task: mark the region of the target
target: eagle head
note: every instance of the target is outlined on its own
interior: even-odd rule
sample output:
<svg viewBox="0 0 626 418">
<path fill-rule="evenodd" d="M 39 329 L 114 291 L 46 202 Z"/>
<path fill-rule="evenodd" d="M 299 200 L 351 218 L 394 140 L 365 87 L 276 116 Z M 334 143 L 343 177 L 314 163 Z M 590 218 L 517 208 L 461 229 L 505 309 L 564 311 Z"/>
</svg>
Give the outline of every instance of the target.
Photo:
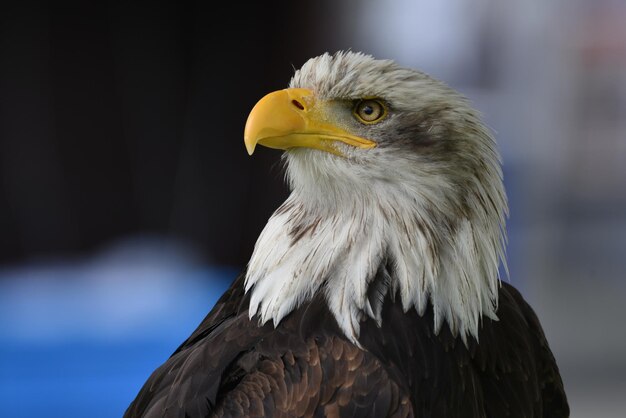
<svg viewBox="0 0 626 418">
<path fill-rule="evenodd" d="M 289 88 L 268 94 L 255 105 L 246 123 L 244 139 L 250 155 L 257 144 L 283 150 L 291 195 L 272 216 L 257 241 L 246 275 L 246 292 L 251 292 L 249 314 L 263 323 L 270 320 L 277 324 L 296 307 L 321 293 L 345 335 L 358 344 L 359 322 L 370 316 L 382 326 L 381 309 L 386 300 L 399 300 L 405 312 L 414 309 L 421 315 L 430 303 L 437 332 L 444 323 L 465 340 L 468 335 L 477 336 L 481 315 L 496 319 L 499 264 L 504 262 L 506 203 L 499 157 L 493 136 L 481 121 L 479 115 L 461 94 L 423 73 L 360 53 L 343 52 L 311 58 L 294 74 Z"/>
</svg>

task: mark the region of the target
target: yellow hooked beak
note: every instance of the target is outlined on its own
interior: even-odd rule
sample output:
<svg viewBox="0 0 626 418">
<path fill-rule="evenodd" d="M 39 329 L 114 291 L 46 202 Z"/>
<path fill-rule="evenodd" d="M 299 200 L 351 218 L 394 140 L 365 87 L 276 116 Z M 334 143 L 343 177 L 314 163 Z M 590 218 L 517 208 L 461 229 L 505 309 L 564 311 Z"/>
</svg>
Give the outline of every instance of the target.
<svg viewBox="0 0 626 418">
<path fill-rule="evenodd" d="M 353 135 L 335 124 L 327 121 L 311 90 L 298 88 L 291 88 L 273 92 L 265 96 L 255 105 L 247 119 L 244 134 L 245 147 L 251 156 L 257 144 L 276 149 L 287 149 L 295 147 L 307 147 L 341 155 L 336 145 L 338 141 L 357 148 L 368 149 L 376 146 L 375 142 Z"/>
</svg>

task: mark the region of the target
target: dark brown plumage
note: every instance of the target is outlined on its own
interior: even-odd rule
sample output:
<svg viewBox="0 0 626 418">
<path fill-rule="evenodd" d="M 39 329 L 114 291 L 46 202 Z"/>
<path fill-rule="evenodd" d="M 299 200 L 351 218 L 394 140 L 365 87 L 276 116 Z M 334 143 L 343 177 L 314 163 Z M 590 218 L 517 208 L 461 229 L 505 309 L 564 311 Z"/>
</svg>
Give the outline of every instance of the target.
<svg viewBox="0 0 626 418">
<path fill-rule="evenodd" d="M 316 417 L 567 417 L 569 412 L 559 373 L 535 314 L 514 288 L 505 283 L 500 290 L 500 321 L 485 319 L 479 335 L 480 344 L 473 340 L 466 346 L 446 328 L 435 336 L 431 309 L 422 318 L 415 312 L 409 316 L 393 301 L 384 304 L 383 317 L 384 328 L 379 328 L 371 319 L 363 323 L 361 349 L 344 337 L 322 300 L 317 298 L 299 308 L 275 329 L 272 325 L 258 326 L 256 320 L 248 320 L 248 298 L 244 296 L 242 276 L 237 279 L 194 333 L 176 351 L 168 361 L 153 373 L 127 411 L 124 417 L 290 417 L 301 416 Z"/>
</svg>

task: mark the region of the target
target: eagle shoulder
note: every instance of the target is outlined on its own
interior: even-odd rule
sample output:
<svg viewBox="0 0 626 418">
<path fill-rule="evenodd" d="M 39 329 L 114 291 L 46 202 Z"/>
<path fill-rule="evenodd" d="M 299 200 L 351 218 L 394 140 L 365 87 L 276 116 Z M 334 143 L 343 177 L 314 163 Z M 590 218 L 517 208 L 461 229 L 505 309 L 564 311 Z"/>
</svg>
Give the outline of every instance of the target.
<svg viewBox="0 0 626 418">
<path fill-rule="evenodd" d="M 243 281 L 240 276 L 232 285 L 196 330 L 148 380 L 126 412 L 125 418 L 143 417 L 271 416 L 275 417 L 316 416 L 413 417 L 412 406 L 406 387 L 389 377 L 389 365 L 384 365 L 377 357 L 348 341 L 338 327 L 334 318 L 322 300 L 314 300 L 294 312 L 275 328 L 269 324 L 259 326 L 255 318 L 248 319 L 248 302 L 243 290 Z"/>
<path fill-rule="evenodd" d="M 316 338 L 299 339 L 280 333 L 262 341 L 254 351 L 247 354 L 229 370 L 231 376 L 241 376 L 233 387 L 226 387 L 215 410 L 215 416 L 242 417 L 291 417 L 295 416 L 308 417 L 320 416 L 331 417 L 355 416 L 362 417 L 413 417 L 412 406 L 407 392 L 388 376 L 386 369 L 377 358 L 337 335 L 321 335 Z"/>
</svg>

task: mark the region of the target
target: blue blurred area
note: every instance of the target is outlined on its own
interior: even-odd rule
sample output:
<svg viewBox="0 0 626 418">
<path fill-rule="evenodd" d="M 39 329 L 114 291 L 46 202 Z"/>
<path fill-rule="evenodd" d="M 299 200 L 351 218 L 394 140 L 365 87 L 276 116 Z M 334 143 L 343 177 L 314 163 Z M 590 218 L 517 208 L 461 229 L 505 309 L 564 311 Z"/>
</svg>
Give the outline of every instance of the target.
<svg viewBox="0 0 626 418">
<path fill-rule="evenodd" d="M 152 371 L 161 364 L 196 327 L 238 273 L 237 269 L 212 267 L 200 264 L 178 247 L 142 241 L 124 244 L 86 261 L 45 263 L 0 271 L 0 417 L 120 417 Z"/>
</svg>

